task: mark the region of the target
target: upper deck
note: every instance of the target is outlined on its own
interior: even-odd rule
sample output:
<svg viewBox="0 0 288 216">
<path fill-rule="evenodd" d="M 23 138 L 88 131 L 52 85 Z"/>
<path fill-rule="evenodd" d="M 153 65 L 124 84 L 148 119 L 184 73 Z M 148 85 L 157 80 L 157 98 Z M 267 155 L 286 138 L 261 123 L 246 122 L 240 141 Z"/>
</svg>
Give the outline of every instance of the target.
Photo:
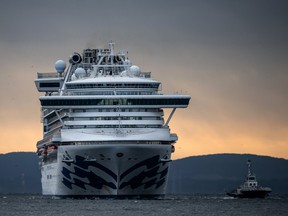
<svg viewBox="0 0 288 216">
<path fill-rule="evenodd" d="M 121 87 L 121 84 L 135 82 L 134 87 L 137 88 L 144 83 L 153 83 L 157 84 L 153 86 L 154 90 L 159 87 L 160 83 L 151 79 L 151 72 L 142 72 L 138 66 L 133 65 L 124 52 L 114 53 L 114 43 L 110 42 L 109 45 L 109 49 L 85 49 L 81 55 L 75 52 L 70 56 L 68 68 L 66 70 L 66 63 L 59 59 L 55 64 L 56 73 L 38 73 L 35 83 L 39 92 L 46 92 L 46 95 L 58 94 L 62 95 L 69 94 L 69 91 L 75 91 L 75 89 L 107 88 L 116 88 Z M 103 85 L 97 85 L 92 83 L 103 83 Z M 129 84 L 122 87 L 132 87 Z M 115 83 L 115 85 L 111 85 L 111 83 Z"/>
<path fill-rule="evenodd" d="M 41 105 L 45 108 L 84 107 L 97 106 L 111 106 L 115 105 L 119 106 L 164 107 L 173 108 L 177 107 L 184 108 L 188 106 L 190 96 L 186 95 L 164 95 L 158 92 L 161 90 L 161 82 L 151 79 L 151 72 L 142 72 L 138 66 L 133 65 L 124 52 L 114 53 L 114 43 L 111 42 L 108 49 L 85 49 L 81 55 L 78 53 L 73 53 L 69 61 L 69 65 L 66 70 L 66 65 L 63 60 L 58 60 L 55 65 L 57 73 L 38 73 L 38 77 L 35 81 L 37 87 L 40 92 L 46 92 L 46 96 L 40 97 Z"/>
</svg>

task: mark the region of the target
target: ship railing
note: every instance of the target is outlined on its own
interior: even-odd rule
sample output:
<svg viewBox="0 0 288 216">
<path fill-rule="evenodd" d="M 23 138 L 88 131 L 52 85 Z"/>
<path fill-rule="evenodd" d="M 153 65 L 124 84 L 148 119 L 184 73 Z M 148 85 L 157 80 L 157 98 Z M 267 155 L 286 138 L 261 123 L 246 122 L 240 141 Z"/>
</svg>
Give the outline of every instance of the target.
<svg viewBox="0 0 288 216">
<path fill-rule="evenodd" d="M 50 121 L 47 122 L 47 126 L 48 125 L 52 124 L 58 120 L 59 120 L 59 118 L 57 115 L 55 116 L 48 120 Z M 61 114 L 58 115 L 62 118 L 61 119 L 69 115 L 66 114 L 68 113 L 63 113 Z"/>
<path fill-rule="evenodd" d="M 42 114 L 43 112 L 43 117 L 44 117 L 54 112 L 56 110 L 54 109 L 45 109 L 41 108 Z M 62 109 L 57 109 L 57 111 L 61 113 Z"/>
<path fill-rule="evenodd" d="M 42 113 L 42 117 L 43 117 L 55 111 L 53 110 L 55 109 L 45 109 L 41 108 Z M 42 112 L 42 110 L 43 110 L 43 111 Z"/>
<path fill-rule="evenodd" d="M 37 79 L 53 78 L 59 78 L 62 76 L 59 76 L 59 73 L 53 72 L 43 73 L 39 73 L 38 71 L 37 75 Z"/>
<path fill-rule="evenodd" d="M 42 73 L 38 72 L 37 75 L 37 79 L 53 78 L 59 78 L 63 76 L 64 78 L 65 76 L 65 74 L 61 75 L 58 73 L 54 72 L 50 72 Z M 139 77 L 147 78 L 151 78 L 151 72 L 140 72 Z"/>
<path fill-rule="evenodd" d="M 118 92 L 113 91 L 107 92 L 109 91 L 103 92 L 98 91 L 100 90 L 96 90 L 94 91 L 90 91 L 84 92 L 86 91 L 80 92 L 74 92 L 68 91 L 63 94 L 64 95 L 96 95 L 101 95 L 105 96 L 110 95 L 163 95 L 162 93 L 154 92 L 126 92 L 116 91 Z"/>
<path fill-rule="evenodd" d="M 53 124 L 48 126 L 48 131 L 46 132 L 54 131 L 52 130 L 58 129 L 58 128 L 63 126 L 62 122 L 56 122 Z"/>
<path fill-rule="evenodd" d="M 58 126 L 51 128 L 46 132 L 43 133 L 48 136 L 49 135 L 56 133 L 60 132 L 58 131 L 64 126 L 62 124 L 58 124 Z"/>
<path fill-rule="evenodd" d="M 151 72 L 140 72 L 140 75 L 138 76 L 146 78 L 151 78 Z"/>
</svg>

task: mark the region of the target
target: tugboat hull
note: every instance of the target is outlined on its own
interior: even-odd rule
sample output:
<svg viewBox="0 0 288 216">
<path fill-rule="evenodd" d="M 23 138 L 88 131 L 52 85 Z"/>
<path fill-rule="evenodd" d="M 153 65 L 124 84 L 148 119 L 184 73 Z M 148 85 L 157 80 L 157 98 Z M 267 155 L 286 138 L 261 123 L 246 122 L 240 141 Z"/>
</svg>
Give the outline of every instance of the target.
<svg viewBox="0 0 288 216">
<path fill-rule="evenodd" d="M 268 196 L 271 191 L 271 190 L 256 189 L 254 190 L 241 190 L 240 192 L 236 191 L 232 191 L 227 193 L 228 196 L 230 196 L 238 198 L 264 198 Z"/>
</svg>

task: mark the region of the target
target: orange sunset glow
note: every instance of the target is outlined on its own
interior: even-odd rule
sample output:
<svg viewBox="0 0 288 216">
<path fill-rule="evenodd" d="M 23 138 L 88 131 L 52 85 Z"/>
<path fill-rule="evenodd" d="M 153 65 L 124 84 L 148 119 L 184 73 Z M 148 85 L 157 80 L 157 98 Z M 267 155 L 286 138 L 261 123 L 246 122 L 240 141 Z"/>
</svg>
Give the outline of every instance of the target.
<svg viewBox="0 0 288 216">
<path fill-rule="evenodd" d="M 260 8 L 254 3 L 219 3 L 215 1 L 182 1 L 182 3 L 161 1 L 127 1 L 126 5 L 116 1 L 98 2 L 96 11 L 89 6 L 96 3 L 91 0 L 80 2 L 73 0 L 69 3 L 54 1 L 4 1 L 0 9 L 1 18 L 0 51 L 0 133 L 1 137 L 0 153 L 25 151 L 36 152 L 36 142 L 42 138 L 42 124 L 40 120 L 40 104 L 38 98 L 41 94 L 37 92 L 34 82 L 37 72 L 54 72 L 54 62 L 60 58 L 68 63 L 69 56 L 75 51 L 80 52 L 86 48 L 105 47 L 110 40 L 116 41 L 115 50 L 120 51 L 129 51 L 128 55 L 132 62 L 140 67 L 142 71 L 152 71 L 152 77 L 162 83 L 162 91 L 166 93 L 180 92 L 191 96 L 189 107 L 185 109 L 177 109 L 170 123 L 171 132 L 177 133 L 179 139 L 176 145 L 173 160 L 190 156 L 223 153 L 246 153 L 284 158 L 288 159 L 288 71 L 287 51 L 288 45 L 287 14 L 279 2 L 265 3 Z M 71 12 L 77 4 L 82 4 L 77 9 L 77 19 Z M 108 11 L 109 15 L 105 20 L 101 19 Z M 171 110 L 164 111 L 167 119 Z"/>
</svg>

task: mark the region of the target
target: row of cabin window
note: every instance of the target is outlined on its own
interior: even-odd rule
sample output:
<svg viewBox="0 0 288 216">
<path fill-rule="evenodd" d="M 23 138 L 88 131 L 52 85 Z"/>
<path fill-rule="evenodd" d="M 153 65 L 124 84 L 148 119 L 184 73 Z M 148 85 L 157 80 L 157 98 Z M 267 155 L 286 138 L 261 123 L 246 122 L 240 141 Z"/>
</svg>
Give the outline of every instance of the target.
<svg viewBox="0 0 288 216">
<path fill-rule="evenodd" d="M 41 100 L 41 105 L 44 106 L 69 106 L 78 105 L 76 106 L 87 105 L 186 105 L 189 103 L 189 99 L 183 98 L 164 99 L 158 98 L 160 99 L 134 99 L 117 98 L 113 99 L 71 99 L 51 100 Z"/>
<path fill-rule="evenodd" d="M 99 121 L 108 120 L 121 120 L 119 121 L 126 120 L 160 120 L 164 118 L 162 118 L 157 116 L 153 117 L 131 116 L 120 116 L 106 117 L 102 117 L 96 116 L 98 117 L 70 117 L 69 120 L 72 121 L 80 121 L 97 120 L 101 120 Z M 44 122 L 48 123 L 48 124 L 54 121 L 58 119 L 58 116 L 54 116 L 56 117 L 49 118 L 45 118 Z M 65 117 L 61 119 L 63 120 L 67 117 Z"/>
<path fill-rule="evenodd" d="M 124 128 L 160 128 L 163 126 L 161 125 L 71 125 L 67 126 L 64 126 L 70 129 L 75 129 L 92 128 L 121 128 L 119 129 Z"/>
<path fill-rule="evenodd" d="M 108 109 L 102 108 L 104 109 L 73 109 L 67 110 L 69 109 L 63 109 L 59 111 L 58 112 L 60 116 L 61 116 L 65 115 L 65 113 L 70 113 L 95 112 L 163 112 L 163 110 L 158 108 L 142 108 L 138 109 L 126 108 L 106 108 Z M 43 112 L 42 116 L 49 114 L 47 113 L 51 113 L 49 116 L 49 121 L 51 121 L 50 118 L 53 118 L 53 115 L 55 119 L 59 117 L 55 114 L 54 109 L 44 109 Z"/>
<path fill-rule="evenodd" d="M 157 92 L 155 91 L 104 91 L 94 90 L 96 91 L 92 91 L 86 92 L 88 91 L 82 92 L 77 92 L 75 91 L 71 92 L 71 91 L 66 93 L 66 95 L 157 95 Z"/>
<path fill-rule="evenodd" d="M 148 83 L 150 84 L 145 83 L 141 83 L 137 84 L 133 83 L 99 83 L 97 84 L 66 84 L 66 88 L 69 89 L 73 89 L 90 88 L 158 88 L 160 84 L 158 83 Z"/>
<path fill-rule="evenodd" d="M 127 108 L 107 108 L 108 109 L 103 108 L 97 109 L 92 108 L 88 108 L 86 109 L 73 109 L 69 110 L 67 109 L 63 109 L 59 112 L 60 116 L 62 113 L 69 112 L 74 112 L 76 113 L 81 112 L 79 113 L 86 112 L 163 112 L 163 110 L 158 108 Z M 53 111 L 56 109 L 43 109 L 43 115 L 48 115 L 46 114 L 50 113 L 55 116 L 56 115 Z M 54 113 L 51 113 L 52 112 Z"/>
<path fill-rule="evenodd" d="M 74 129 L 81 129 L 102 128 L 160 128 L 163 126 L 161 125 L 119 125 L 121 126 L 117 125 L 68 125 L 70 126 L 66 126 L 63 128 Z M 57 127 L 50 127 L 44 126 L 44 132 L 50 132 L 48 131 L 53 130 Z"/>
<path fill-rule="evenodd" d="M 65 128 L 74 129 L 92 128 L 119 128 L 119 125 L 70 125 L 68 126 L 64 126 Z M 120 125 L 120 128 L 160 128 L 163 126 L 161 125 Z M 48 126 L 44 126 L 44 132 L 48 132 L 57 128 L 62 125 L 61 124 L 60 122 L 56 122 L 58 123 L 53 123 L 53 124 Z"/>
<path fill-rule="evenodd" d="M 124 120 L 161 120 L 161 117 L 150 117 L 134 116 L 116 116 L 114 117 L 70 117 L 69 120 L 74 121 L 72 120 L 78 121 L 95 120 L 101 120 L 99 121 L 106 120 Z"/>
<path fill-rule="evenodd" d="M 111 108 L 91 109 L 87 108 L 89 109 L 73 109 L 69 112 L 79 113 L 86 112 L 163 112 L 163 109 L 155 108 L 133 108 L 135 109 L 129 108 Z"/>
</svg>

